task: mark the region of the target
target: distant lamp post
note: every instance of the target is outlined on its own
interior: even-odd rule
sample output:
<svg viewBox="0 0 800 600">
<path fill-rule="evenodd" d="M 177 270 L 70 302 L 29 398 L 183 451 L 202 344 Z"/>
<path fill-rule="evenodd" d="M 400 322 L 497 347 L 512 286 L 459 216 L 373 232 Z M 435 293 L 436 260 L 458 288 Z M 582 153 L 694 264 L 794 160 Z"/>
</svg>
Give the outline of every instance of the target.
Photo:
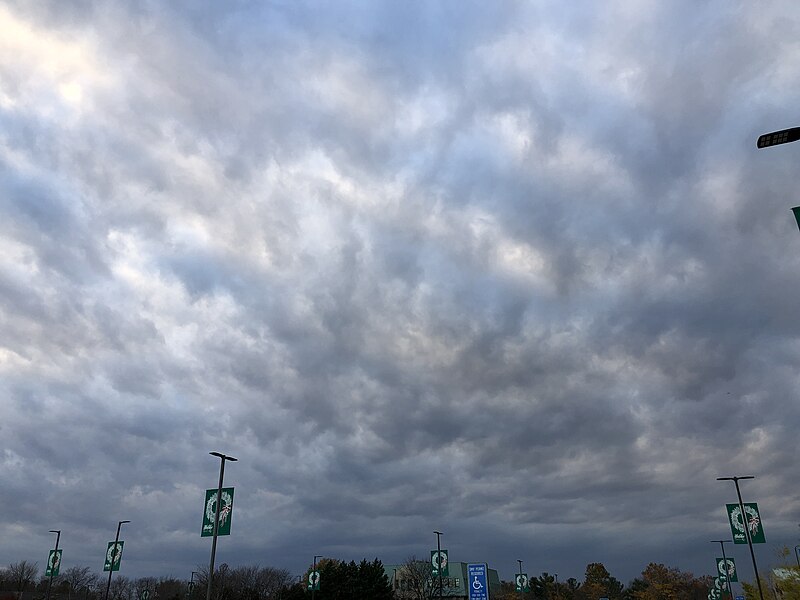
<svg viewBox="0 0 800 600">
<path fill-rule="evenodd" d="M 219 519 L 222 500 L 222 492 L 225 460 L 233 462 L 238 461 L 238 459 L 218 452 L 210 452 L 209 454 L 220 458 L 220 469 L 215 508 L 215 515 L 213 529 L 212 545 L 206 595 L 206 600 L 210 600 L 211 596 L 217 539 L 218 537 Z"/>
<path fill-rule="evenodd" d="M 798 568 L 799 570 L 800 568 L 800 557 L 798 554 L 798 549 L 800 549 L 800 545 L 795 545 L 794 548 L 795 555 Z"/>
<path fill-rule="evenodd" d="M 438 531 L 434 531 L 437 537 L 437 568 L 439 583 L 439 595 L 440 600 L 443 598 L 442 571 L 441 558 L 442 560 L 440 541 L 440 536 L 444 534 Z"/>
<path fill-rule="evenodd" d="M 317 567 L 317 559 L 323 557 L 323 555 L 314 555 L 312 563 L 313 564 L 312 569 L 312 573 L 309 579 L 309 583 L 311 584 L 312 592 L 312 600 L 314 599 L 317 585 L 316 575 Z"/>
<path fill-rule="evenodd" d="M 109 573 L 105 595 L 105 600 L 108 600 L 109 593 L 111 580 L 114 568 L 113 569 L 115 555 L 112 555 L 111 564 L 109 568 Z M 129 519 L 118 522 L 113 549 L 114 553 L 118 552 L 118 547 L 119 537 L 121 525 L 126 523 L 130 523 Z"/>
<path fill-rule="evenodd" d="M 53 569 L 52 565 L 49 565 L 50 569 L 50 576 L 48 581 L 48 585 L 46 595 L 46 599 L 49 600 L 54 569 Z M 57 560 L 58 548 L 60 537 L 61 530 L 51 530 L 48 532 L 57 534 L 56 542 L 54 551 L 56 556 L 53 560 Z"/>
<path fill-rule="evenodd" d="M 724 569 L 724 575 L 726 579 L 728 589 L 730 597 L 730 600 L 733 600 L 734 596 L 733 596 L 731 583 L 730 579 L 730 575 L 728 569 L 727 558 L 725 552 L 724 543 L 732 543 L 732 540 L 711 540 L 710 543 L 719 543 L 721 547 Z"/>
<path fill-rule="evenodd" d="M 746 515 L 738 482 L 741 480 L 754 479 L 754 476 L 736 476 L 732 477 L 718 477 L 717 480 L 721 481 L 725 481 L 729 480 L 734 482 L 736 490 L 746 538 L 749 548 L 753 565 L 756 581 L 758 587 L 760 600 L 764 600 L 763 593 L 753 548 L 752 541 L 746 519 Z"/>
</svg>

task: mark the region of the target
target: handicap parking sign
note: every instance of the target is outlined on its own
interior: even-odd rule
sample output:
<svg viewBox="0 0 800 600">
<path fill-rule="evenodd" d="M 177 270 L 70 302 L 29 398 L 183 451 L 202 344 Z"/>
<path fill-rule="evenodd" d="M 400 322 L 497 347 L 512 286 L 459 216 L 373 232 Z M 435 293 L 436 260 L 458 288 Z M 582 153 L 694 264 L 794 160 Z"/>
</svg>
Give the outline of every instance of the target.
<svg viewBox="0 0 800 600">
<path fill-rule="evenodd" d="M 485 563 L 480 563 L 476 564 L 467 564 L 467 583 L 469 600 L 489 600 L 489 595 L 487 573 L 487 567 Z"/>
</svg>

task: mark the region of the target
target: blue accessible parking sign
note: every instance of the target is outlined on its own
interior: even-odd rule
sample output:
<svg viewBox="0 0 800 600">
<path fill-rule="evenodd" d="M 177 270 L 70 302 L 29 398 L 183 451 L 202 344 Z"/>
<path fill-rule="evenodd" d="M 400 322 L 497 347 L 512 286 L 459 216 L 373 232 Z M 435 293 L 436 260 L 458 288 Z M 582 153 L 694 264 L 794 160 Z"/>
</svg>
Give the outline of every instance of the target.
<svg viewBox="0 0 800 600">
<path fill-rule="evenodd" d="M 468 588 L 469 600 L 489 600 L 489 595 L 487 573 L 487 567 L 485 563 L 480 563 L 476 564 L 467 564 L 468 577 L 467 586 Z"/>
</svg>

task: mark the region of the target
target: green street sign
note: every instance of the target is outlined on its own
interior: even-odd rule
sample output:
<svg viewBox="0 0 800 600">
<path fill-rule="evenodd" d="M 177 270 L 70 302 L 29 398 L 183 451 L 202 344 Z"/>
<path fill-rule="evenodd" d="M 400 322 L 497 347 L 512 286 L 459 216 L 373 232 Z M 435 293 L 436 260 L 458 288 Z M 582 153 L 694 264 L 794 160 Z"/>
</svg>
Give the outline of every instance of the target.
<svg viewBox="0 0 800 600">
<path fill-rule="evenodd" d="M 734 559 L 718 557 L 717 559 L 716 557 L 717 571 L 719 575 L 727 576 L 731 582 L 738 582 L 738 578 Z M 727 570 L 725 564 L 726 560 L 727 562 Z"/>
<path fill-rule="evenodd" d="M 46 577 L 54 576 L 58 576 L 60 567 L 62 554 L 62 550 L 60 549 L 58 550 L 50 550 L 45 573 Z"/>
<path fill-rule="evenodd" d="M 103 571 L 119 571 L 123 549 L 124 541 L 118 541 L 115 547 L 115 542 L 109 542 L 107 548 L 106 556 Z"/>
<path fill-rule="evenodd" d="M 195 582 L 191 581 L 187 583 L 188 593 L 191 593 L 193 590 L 195 586 Z"/>
<path fill-rule="evenodd" d="M 219 517 L 218 535 L 229 535 L 231 526 L 234 490 L 234 488 L 222 488 L 222 499 Z M 215 518 L 217 489 L 210 489 L 206 491 L 201 537 L 213 536 L 214 522 Z"/>
<path fill-rule="evenodd" d="M 527 592 L 530 590 L 529 585 L 528 575 L 524 573 L 520 573 L 515 575 L 515 591 L 520 592 Z"/>
<path fill-rule="evenodd" d="M 141 591 L 140 596 L 140 600 L 148 600 L 150 596 L 150 591 L 146 589 Z"/>
<path fill-rule="evenodd" d="M 437 578 L 441 575 L 443 577 L 449 577 L 448 554 L 447 550 L 436 551 L 438 550 L 431 550 L 431 558 L 432 576 Z"/>
<path fill-rule="evenodd" d="M 739 544 L 746 544 L 747 540 L 745 529 L 745 520 L 752 543 L 765 543 L 765 537 L 758 508 L 757 503 L 744 503 L 745 518 L 743 519 L 739 504 L 726 504 L 727 511 L 731 528 L 734 543 Z"/>
<path fill-rule="evenodd" d="M 320 591 L 320 581 L 321 579 L 319 570 L 313 570 L 308 573 L 307 588 L 309 590 Z"/>
</svg>

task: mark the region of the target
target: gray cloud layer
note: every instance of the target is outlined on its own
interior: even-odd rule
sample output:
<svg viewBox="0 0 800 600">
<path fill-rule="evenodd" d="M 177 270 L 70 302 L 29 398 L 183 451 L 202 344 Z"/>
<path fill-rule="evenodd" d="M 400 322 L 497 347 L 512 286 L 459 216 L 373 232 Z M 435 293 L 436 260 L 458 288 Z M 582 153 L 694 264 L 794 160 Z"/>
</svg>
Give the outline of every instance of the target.
<svg viewBox="0 0 800 600">
<path fill-rule="evenodd" d="M 198 537 L 202 489 L 215 485 L 217 464 L 205 453 L 219 449 L 241 458 L 227 473 L 238 498 L 232 536 L 221 544 L 220 560 L 301 568 L 314 553 L 349 558 L 378 555 L 388 563 L 428 551 L 433 529 L 444 530 L 453 560 L 487 560 L 508 577 L 522 556 L 530 572 L 548 570 L 580 578 L 586 562 L 600 560 L 624 580 L 655 559 L 703 574 L 714 556 L 706 541 L 727 532 L 722 505 L 735 499 L 733 488 L 713 480 L 723 474 L 758 474 L 744 492 L 762 506 L 769 542 L 793 544 L 800 505 L 796 498 L 798 328 L 798 235 L 791 217 L 797 148 L 754 149 L 758 133 L 795 124 L 798 11 L 792 3 L 618 1 L 603 3 L 334 3 L 12 3 L 0 9 L 0 126 L 0 366 L 1 504 L 13 508 L 0 525 L 0 561 L 45 560 L 49 528 L 64 529 L 65 561 L 96 566 L 118 519 L 132 519 L 125 534 L 128 574 L 185 573 L 206 560 L 208 543 Z"/>
</svg>

